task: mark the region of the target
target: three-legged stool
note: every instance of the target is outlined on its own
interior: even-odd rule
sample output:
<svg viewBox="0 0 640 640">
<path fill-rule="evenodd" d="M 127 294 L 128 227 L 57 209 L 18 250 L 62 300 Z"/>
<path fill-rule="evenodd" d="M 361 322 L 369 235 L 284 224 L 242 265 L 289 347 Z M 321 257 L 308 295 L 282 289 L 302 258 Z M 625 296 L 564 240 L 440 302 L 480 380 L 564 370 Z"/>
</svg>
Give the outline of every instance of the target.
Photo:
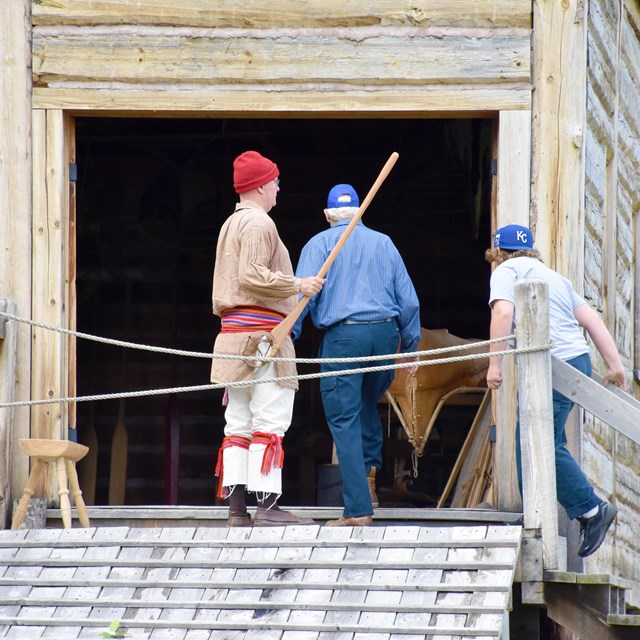
<svg viewBox="0 0 640 640">
<path fill-rule="evenodd" d="M 29 476 L 27 485 L 16 509 L 13 519 L 11 528 L 15 530 L 19 527 L 25 517 L 30 500 L 46 463 L 55 464 L 59 490 L 61 514 L 64 528 L 71 528 L 71 509 L 69 497 L 69 485 L 72 490 L 80 523 L 84 527 L 90 526 L 86 508 L 79 485 L 75 462 L 83 458 L 88 453 L 89 448 L 83 445 L 69 441 L 61 440 L 35 439 L 20 439 L 18 443 L 21 449 L 35 461 Z"/>
</svg>

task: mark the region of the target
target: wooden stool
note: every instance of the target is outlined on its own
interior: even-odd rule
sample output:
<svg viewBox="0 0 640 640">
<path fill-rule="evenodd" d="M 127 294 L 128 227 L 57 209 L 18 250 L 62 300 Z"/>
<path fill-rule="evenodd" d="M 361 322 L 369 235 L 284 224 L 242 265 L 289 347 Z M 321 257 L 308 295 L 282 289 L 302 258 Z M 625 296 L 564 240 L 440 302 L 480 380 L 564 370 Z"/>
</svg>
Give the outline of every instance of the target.
<svg viewBox="0 0 640 640">
<path fill-rule="evenodd" d="M 34 439 L 20 439 L 18 442 L 21 449 L 35 461 L 29 477 L 27 485 L 16 509 L 11 528 L 15 530 L 20 526 L 26 514 L 29 503 L 44 468 L 44 463 L 55 463 L 59 490 L 61 512 L 64 528 L 71 528 L 71 510 L 68 484 L 71 486 L 78 514 L 78 519 L 83 527 L 90 527 L 89 520 L 85 504 L 82 496 L 74 463 L 84 457 L 89 451 L 88 447 L 74 442 L 62 440 Z"/>
</svg>

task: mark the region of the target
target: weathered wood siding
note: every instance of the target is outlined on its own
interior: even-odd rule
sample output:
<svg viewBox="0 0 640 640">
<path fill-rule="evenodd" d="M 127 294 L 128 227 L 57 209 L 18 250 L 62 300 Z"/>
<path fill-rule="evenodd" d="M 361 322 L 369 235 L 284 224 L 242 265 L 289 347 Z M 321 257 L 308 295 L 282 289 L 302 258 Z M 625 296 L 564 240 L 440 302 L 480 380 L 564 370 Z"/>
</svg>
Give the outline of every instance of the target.
<svg viewBox="0 0 640 640">
<path fill-rule="evenodd" d="M 185 6 L 177 0 L 133 4 L 130 0 L 55 0 L 33 4 L 33 62 L 34 106 L 48 108 L 178 111 L 182 112 L 347 111 L 491 111 L 530 108 L 530 67 L 531 3 L 489 0 L 402 2 L 381 2 L 373 9 L 368 2 L 322 2 L 281 0 L 264 9 L 263 3 L 226 0 L 213 6 L 203 0 Z"/>
<path fill-rule="evenodd" d="M 31 267 L 31 86 L 28 75 L 30 67 L 30 43 L 29 0 L 0 2 L 0 244 L 0 296 L 12 298 L 16 305 L 16 313 L 29 318 L 31 311 L 31 293 L 30 289 Z M 15 399 L 22 401 L 30 398 L 30 330 L 25 324 L 17 327 L 16 383 Z M 11 491 L 12 495 L 20 495 L 28 473 L 28 462 L 25 456 L 14 455 L 18 445 L 14 443 L 7 459 L 12 460 Z M 29 436 L 29 407 L 19 407 L 14 412 L 13 444 L 18 438 Z M 11 500 L 10 493 L 3 491 L 6 502 Z M 0 442 L 9 436 L 0 433 Z"/>
<path fill-rule="evenodd" d="M 141 25 L 159 24 L 179 26 L 255 28 L 268 28 L 285 25 L 290 28 L 311 27 L 376 26 L 399 26 L 406 25 L 429 26 L 490 27 L 531 27 L 531 2 L 524 0 L 421 0 L 414 2 L 403 0 L 381 0 L 371 3 L 360 0 L 324 0 L 318 3 L 311 0 L 280 0 L 270 3 L 267 9 L 263 0 L 226 0 L 214 3 L 209 0 L 193 0 L 189 3 L 161 0 L 147 0 L 133 3 L 129 0 L 41 0 L 34 4 L 33 19 L 35 25 L 70 24 L 77 25 L 134 23 Z"/>
<path fill-rule="evenodd" d="M 638 14 L 632 3 L 621 12 L 620 3 L 612 0 L 592 0 L 589 4 L 587 40 L 588 63 L 587 72 L 587 113 L 585 129 L 585 252 L 584 291 L 586 297 L 603 315 L 629 369 L 633 369 L 634 317 L 633 307 L 634 285 L 634 227 L 640 206 L 640 194 L 638 190 L 638 171 L 640 160 L 640 50 Z M 617 501 L 619 512 L 614 531 L 601 550 L 586 562 L 589 571 L 611 571 L 640 582 L 640 567 L 637 562 L 640 546 L 637 533 L 640 528 L 640 478 L 640 449 L 599 422 L 590 420 L 585 430 L 583 464 L 600 495 Z M 598 357 L 594 350 L 594 361 L 599 366 Z"/>
</svg>

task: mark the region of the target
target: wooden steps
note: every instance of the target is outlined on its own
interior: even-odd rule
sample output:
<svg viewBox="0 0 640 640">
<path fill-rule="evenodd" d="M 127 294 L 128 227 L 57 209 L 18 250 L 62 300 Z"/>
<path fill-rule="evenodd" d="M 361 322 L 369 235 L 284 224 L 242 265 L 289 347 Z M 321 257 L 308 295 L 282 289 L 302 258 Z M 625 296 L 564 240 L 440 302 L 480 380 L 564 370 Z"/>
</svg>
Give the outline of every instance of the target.
<svg viewBox="0 0 640 640">
<path fill-rule="evenodd" d="M 233 529 L 222 527 L 117 527 L 0 531 L 0 637 L 95 638 L 115 620 L 120 620 L 130 640 L 168 638 L 187 640 L 205 638 L 353 638 L 362 633 L 372 640 L 394 638 L 460 637 L 501 638 L 519 549 L 521 528 L 502 524 L 420 526 L 399 524 L 364 528 L 331 528 L 318 526 Z"/>
<path fill-rule="evenodd" d="M 640 616 L 635 608 L 628 606 L 626 602 L 626 590 L 633 588 L 633 582 L 608 574 L 581 574 L 570 572 L 544 571 L 547 612 L 549 617 L 576 635 L 591 640 L 636 640 L 640 635 Z"/>
</svg>

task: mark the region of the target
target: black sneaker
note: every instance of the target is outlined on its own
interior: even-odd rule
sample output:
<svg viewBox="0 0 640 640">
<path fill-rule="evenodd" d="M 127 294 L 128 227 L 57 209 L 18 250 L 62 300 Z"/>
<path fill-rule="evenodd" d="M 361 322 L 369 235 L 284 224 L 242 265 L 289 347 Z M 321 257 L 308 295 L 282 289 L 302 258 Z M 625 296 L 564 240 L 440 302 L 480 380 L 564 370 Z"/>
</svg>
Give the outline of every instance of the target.
<svg viewBox="0 0 640 640">
<path fill-rule="evenodd" d="M 617 512 L 617 507 L 613 504 L 606 502 L 602 502 L 598 507 L 598 511 L 595 516 L 589 518 L 579 517 L 577 518 L 580 523 L 580 539 L 581 543 L 578 552 L 579 556 L 586 557 L 590 555 L 596 551 L 602 543 L 609 528 L 615 519 Z"/>
</svg>

